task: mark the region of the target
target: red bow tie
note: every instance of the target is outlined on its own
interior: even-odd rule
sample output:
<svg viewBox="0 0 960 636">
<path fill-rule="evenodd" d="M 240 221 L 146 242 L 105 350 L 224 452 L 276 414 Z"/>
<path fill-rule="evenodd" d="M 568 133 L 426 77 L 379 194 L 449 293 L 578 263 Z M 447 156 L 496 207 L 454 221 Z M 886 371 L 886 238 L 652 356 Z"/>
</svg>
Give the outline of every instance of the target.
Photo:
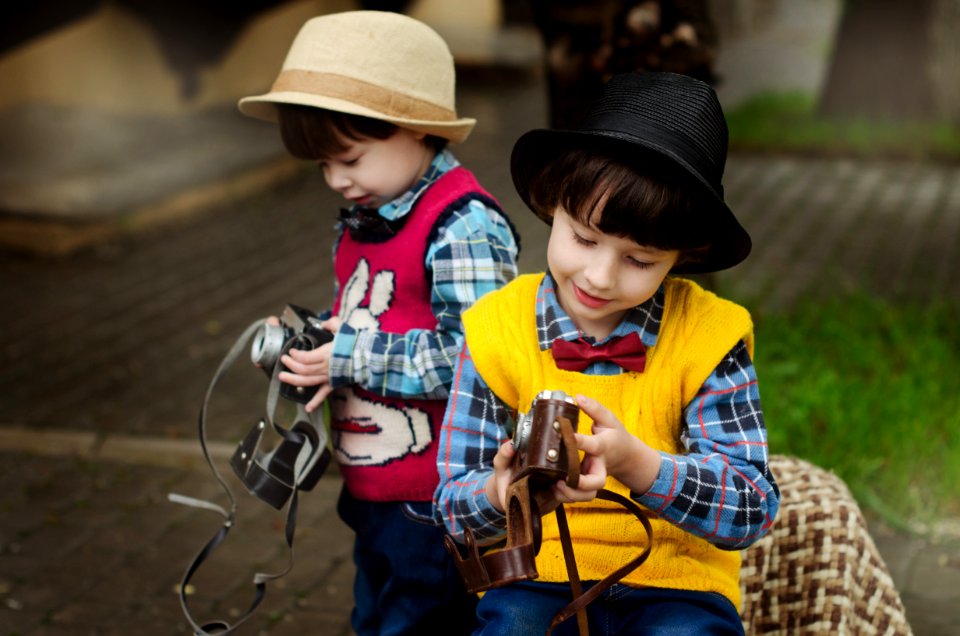
<svg viewBox="0 0 960 636">
<path fill-rule="evenodd" d="M 626 336 L 613 338 L 602 345 L 594 346 L 581 339 L 572 342 L 561 339 L 555 339 L 550 347 L 557 367 L 565 370 L 582 371 L 593 362 L 602 361 L 609 361 L 628 371 L 643 372 L 645 365 L 645 347 L 636 331 Z"/>
</svg>

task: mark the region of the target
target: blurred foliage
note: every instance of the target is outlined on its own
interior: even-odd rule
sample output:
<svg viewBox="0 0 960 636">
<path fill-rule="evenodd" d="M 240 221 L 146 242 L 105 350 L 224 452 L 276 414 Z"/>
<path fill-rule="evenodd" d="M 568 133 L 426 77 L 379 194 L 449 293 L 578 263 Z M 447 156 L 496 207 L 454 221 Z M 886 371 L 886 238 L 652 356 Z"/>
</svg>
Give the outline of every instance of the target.
<svg viewBox="0 0 960 636">
<path fill-rule="evenodd" d="M 795 92 L 782 93 L 763 93 L 726 112 L 730 133 L 730 151 L 783 153 L 807 155 L 891 159 L 960 161 L 960 127 L 946 123 L 823 118 L 818 115 L 816 101 L 811 95 Z"/>
<path fill-rule="evenodd" d="M 854 293 L 846 297 L 815 301 L 811 300 L 783 312 L 756 315 L 756 362 L 771 452 L 800 456 L 835 472 L 846 481 L 859 503 L 902 527 L 960 515 L 960 373 L 960 303 L 944 301 L 934 304 L 886 301 Z"/>
</svg>

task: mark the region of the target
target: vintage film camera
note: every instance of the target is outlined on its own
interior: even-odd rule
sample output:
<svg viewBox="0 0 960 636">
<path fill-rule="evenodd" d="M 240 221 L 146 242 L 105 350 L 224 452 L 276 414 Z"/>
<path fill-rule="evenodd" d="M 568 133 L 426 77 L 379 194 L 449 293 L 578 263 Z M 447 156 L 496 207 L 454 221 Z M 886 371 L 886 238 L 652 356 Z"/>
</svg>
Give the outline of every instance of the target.
<svg viewBox="0 0 960 636">
<path fill-rule="evenodd" d="M 289 349 L 313 350 L 332 340 L 334 335 L 320 326 L 321 321 L 313 312 L 293 304 L 287 304 L 280 319 L 281 325 L 263 324 L 254 336 L 251 347 L 251 361 L 261 367 L 268 376 L 273 378 L 275 367 L 281 356 Z M 280 395 L 287 399 L 305 404 L 317 393 L 317 387 L 298 387 L 281 382 Z M 281 371 L 289 370 L 281 364 Z"/>
<path fill-rule="evenodd" d="M 541 542 L 541 509 L 548 498 L 553 484 L 561 480 L 574 488 L 579 484 L 580 462 L 575 436 L 578 427 L 579 409 L 572 397 L 561 391 L 542 391 L 535 397 L 528 412 L 519 414 L 512 441 L 516 453 L 512 462 L 514 478 L 507 490 L 506 515 L 507 532 L 505 547 L 484 551 L 480 549 L 471 530 L 465 529 L 465 556 L 450 535 L 444 537 L 445 547 L 451 555 L 468 591 L 472 593 L 538 577 L 535 561 Z M 636 517 L 645 529 L 649 541 L 644 550 L 584 592 L 580 581 L 563 504 L 555 508 L 560 539 L 573 600 L 553 618 L 547 634 L 564 621 L 576 615 L 580 636 L 586 636 L 588 631 L 585 607 L 611 586 L 644 562 L 652 550 L 652 527 L 639 505 L 620 494 L 600 488 L 596 498 L 620 504 Z"/>
<path fill-rule="evenodd" d="M 540 500 L 556 481 L 563 480 L 575 487 L 579 480 L 580 461 L 574 436 L 578 426 L 579 410 L 573 399 L 561 391 L 542 391 L 532 402 L 529 412 L 519 414 L 512 442 L 516 451 L 512 464 L 514 479 L 507 491 L 507 542 L 504 548 L 481 555 L 472 532 L 468 528 L 465 533 L 467 556 L 463 555 L 451 537 L 445 537 L 445 546 L 452 556 L 469 592 L 477 592 L 519 581 L 533 579 L 538 576 L 534 562 L 540 546 L 541 530 Z"/>
<path fill-rule="evenodd" d="M 252 362 L 261 367 L 273 383 L 277 382 L 276 395 L 297 403 L 297 420 L 289 430 L 273 427 L 282 439 L 272 450 L 265 452 L 260 449 L 269 420 L 260 419 L 250 430 L 241 442 L 231 458 L 231 466 L 250 493 L 280 510 L 284 506 L 295 488 L 304 491 L 312 490 L 331 459 L 326 447 L 326 431 L 316 418 L 306 414 L 302 407 L 316 394 L 318 387 L 299 387 L 278 381 L 278 373 L 287 368 L 282 365 L 277 369 L 279 358 L 290 349 L 312 350 L 332 340 L 333 334 L 320 326 L 321 321 L 312 311 L 289 303 L 283 311 L 279 326 L 263 322 L 253 335 L 250 353 Z M 267 413 L 272 417 L 277 404 L 271 403 L 271 394 L 268 390 Z"/>
</svg>

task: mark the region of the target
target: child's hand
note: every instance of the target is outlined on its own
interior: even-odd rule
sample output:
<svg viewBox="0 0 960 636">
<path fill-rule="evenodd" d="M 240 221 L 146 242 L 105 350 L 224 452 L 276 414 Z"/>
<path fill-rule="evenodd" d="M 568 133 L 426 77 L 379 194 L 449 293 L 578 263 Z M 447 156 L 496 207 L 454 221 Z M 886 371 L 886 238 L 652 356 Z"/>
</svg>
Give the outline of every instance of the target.
<svg viewBox="0 0 960 636">
<path fill-rule="evenodd" d="M 342 319 L 337 316 L 332 316 L 326 320 L 321 323 L 321 327 L 333 333 L 337 333 L 342 325 Z"/>
<path fill-rule="evenodd" d="M 493 462 L 494 473 L 489 479 L 486 486 L 486 494 L 492 505 L 501 512 L 505 512 L 506 492 L 513 479 L 513 471 L 511 467 L 515 453 L 512 441 L 508 440 L 500 446 Z"/>
<path fill-rule="evenodd" d="M 585 501 L 592 501 L 597 496 L 597 491 L 605 486 L 607 475 L 607 471 L 603 457 L 587 453 L 581 462 L 579 480 L 577 487 L 572 489 L 565 481 L 558 481 L 553 488 L 553 493 L 556 503 L 569 503 Z M 581 450 L 585 450 L 581 444 L 581 438 L 586 438 L 586 436 L 577 435 L 578 446 Z M 550 510 L 540 510 L 545 513 Z"/>
<path fill-rule="evenodd" d="M 546 514 L 554 510 L 558 504 L 593 500 L 598 490 L 604 486 L 607 474 L 601 459 L 588 456 L 581 463 L 580 476 L 577 488 L 570 487 L 562 480 L 557 482 L 550 491 L 545 491 L 537 494 L 537 500 L 541 514 Z M 508 440 L 501 445 L 493 462 L 494 472 L 487 484 L 487 496 L 493 506 L 502 513 L 506 510 L 507 489 L 514 480 L 512 465 L 516 451 L 512 442 Z"/>
<path fill-rule="evenodd" d="M 647 492 L 654 482 L 659 472 L 661 459 L 660 454 L 628 431 L 612 412 L 594 399 L 578 395 L 577 404 L 593 421 L 592 436 L 576 434 L 578 446 L 589 458 L 602 460 L 607 472 L 633 491 L 641 494 Z"/>
<path fill-rule="evenodd" d="M 326 398 L 333 390 L 329 382 L 329 368 L 333 350 L 333 341 L 311 350 L 290 349 L 287 354 L 281 356 L 280 362 L 289 370 L 279 373 L 279 379 L 283 382 L 296 386 L 312 386 L 321 385 L 311 400 L 305 405 L 305 409 L 308 413 L 314 411 Z M 339 318 L 333 317 L 321 323 L 321 327 L 336 334 L 342 324 Z"/>
</svg>

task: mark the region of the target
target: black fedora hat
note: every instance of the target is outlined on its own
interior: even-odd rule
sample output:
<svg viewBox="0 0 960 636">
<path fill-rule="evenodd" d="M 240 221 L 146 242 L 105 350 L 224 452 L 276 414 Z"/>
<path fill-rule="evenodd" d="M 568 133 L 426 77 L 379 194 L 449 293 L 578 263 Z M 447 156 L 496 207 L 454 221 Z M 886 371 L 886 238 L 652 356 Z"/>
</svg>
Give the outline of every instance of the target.
<svg viewBox="0 0 960 636">
<path fill-rule="evenodd" d="M 658 165 L 676 171 L 683 182 L 700 191 L 700 199 L 710 205 L 704 216 L 714 229 L 714 241 L 703 258 L 674 268 L 676 273 L 702 273 L 726 269 L 744 261 L 751 249 L 751 239 L 724 201 L 722 179 L 726 161 L 728 137 L 727 125 L 716 94 L 708 84 L 690 77 L 671 73 L 642 72 L 615 76 L 608 81 L 600 97 L 576 129 L 568 130 L 536 129 L 523 134 L 514 146 L 511 158 L 511 172 L 516 189 L 525 203 L 533 209 L 529 197 L 529 184 L 552 158 L 565 149 L 581 147 L 609 151 L 622 160 L 641 166 L 656 161 Z"/>
</svg>

